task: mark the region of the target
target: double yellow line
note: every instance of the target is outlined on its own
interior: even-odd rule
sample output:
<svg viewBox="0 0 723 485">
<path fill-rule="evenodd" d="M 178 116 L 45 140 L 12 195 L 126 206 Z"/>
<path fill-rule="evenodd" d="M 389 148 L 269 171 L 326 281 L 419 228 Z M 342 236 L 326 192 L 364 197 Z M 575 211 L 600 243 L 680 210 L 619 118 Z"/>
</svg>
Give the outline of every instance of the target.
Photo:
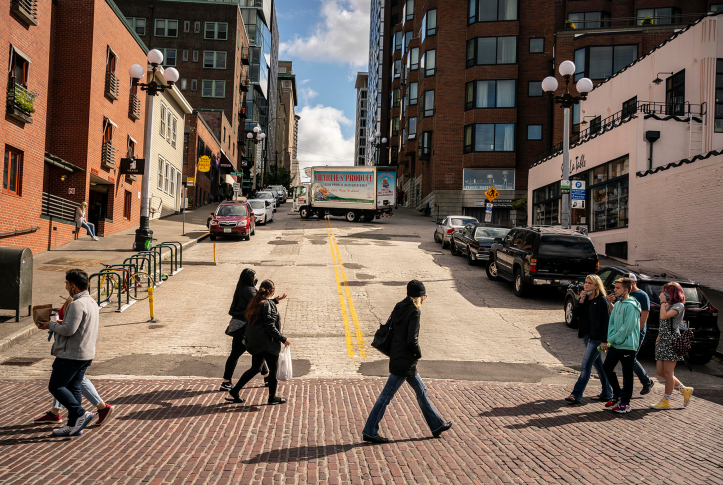
<svg viewBox="0 0 723 485">
<path fill-rule="evenodd" d="M 347 352 L 350 358 L 354 360 L 354 344 L 351 329 L 349 323 L 349 315 L 351 315 L 351 319 L 354 329 L 354 334 L 353 336 L 356 341 L 356 346 L 359 357 L 363 358 L 367 356 L 367 351 L 363 333 L 360 327 L 359 321 L 349 287 L 339 248 L 334 235 L 330 220 L 327 217 L 326 222 L 327 236 L 334 266 L 337 288 L 344 327 Z M 347 310 L 347 302 L 348 304 L 348 313 Z M 346 302 L 344 297 L 346 294 Z"/>
</svg>

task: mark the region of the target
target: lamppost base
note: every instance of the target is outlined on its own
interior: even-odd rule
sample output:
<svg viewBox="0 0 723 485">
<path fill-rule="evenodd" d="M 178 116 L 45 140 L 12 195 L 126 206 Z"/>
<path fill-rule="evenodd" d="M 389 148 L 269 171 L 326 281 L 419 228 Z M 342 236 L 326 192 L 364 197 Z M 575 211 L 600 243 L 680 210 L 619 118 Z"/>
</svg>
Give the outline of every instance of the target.
<svg viewBox="0 0 723 485">
<path fill-rule="evenodd" d="M 149 223 L 148 218 L 142 216 L 140 226 L 136 231 L 133 249 L 138 251 L 150 249 L 151 244 L 152 246 L 153 235 L 153 231 L 149 227 Z"/>
</svg>

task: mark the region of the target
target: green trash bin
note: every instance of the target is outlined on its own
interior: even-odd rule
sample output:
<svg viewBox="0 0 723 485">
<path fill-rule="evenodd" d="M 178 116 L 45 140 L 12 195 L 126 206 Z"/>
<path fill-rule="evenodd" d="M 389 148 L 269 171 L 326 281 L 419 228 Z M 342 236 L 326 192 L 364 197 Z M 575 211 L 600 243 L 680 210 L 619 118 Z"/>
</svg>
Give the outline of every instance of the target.
<svg viewBox="0 0 723 485">
<path fill-rule="evenodd" d="M 19 322 L 20 308 L 28 307 L 29 317 L 32 313 L 33 267 L 33 254 L 29 248 L 18 248 L 0 247 L 0 281 L 3 281 L 3 291 L 0 291 L 0 310 L 16 310 L 16 322 Z"/>
</svg>

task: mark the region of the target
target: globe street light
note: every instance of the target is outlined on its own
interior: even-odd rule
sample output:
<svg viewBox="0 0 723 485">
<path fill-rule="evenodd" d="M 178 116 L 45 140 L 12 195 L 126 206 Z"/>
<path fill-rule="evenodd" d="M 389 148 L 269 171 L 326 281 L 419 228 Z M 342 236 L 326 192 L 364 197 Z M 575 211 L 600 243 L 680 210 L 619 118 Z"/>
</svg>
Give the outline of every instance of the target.
<svg viewBox="0 0 723 485">
<path fill-rule="evenodd" d="M 562 181 L 567 184 L 567 188 L 562 188 L 562 206 L 561 221 L 563 229 L 570 229 L 570 221 L 569 150 L 570 108 L 582 100 L 586 100 L 588 94 L 593 88 L 593 84 L 591 80 L 587 78 L 582 78 L 577 82 L 576 86 L 579 96 L 574 96 L 570 93 L 569 86 L 571 80 L 576 70 L 575 64 L 568 60 L 561 63 L 559 67 L 559 71 L 565 82 L 565 92 L 561 95 L 554 94 L 558 87 L 558 82 L 556 78 L 551 76 L 545 78 L 542 82 L 542 88 L 549 98 L 554 99 L 564 110 Z"/>
<path fill-rule="evenodd" d="M 377 131 L 374 135 L 370 135 L 368 139 L 371 146 L 376 149 L 375 152 L 376 158 L 375 156 L 375 161 L 374 165 L 379 165 L 379 155 L 381 146 L 387 143 L 387 138 L 381 138 L 381 132 Z"/>
</svg>

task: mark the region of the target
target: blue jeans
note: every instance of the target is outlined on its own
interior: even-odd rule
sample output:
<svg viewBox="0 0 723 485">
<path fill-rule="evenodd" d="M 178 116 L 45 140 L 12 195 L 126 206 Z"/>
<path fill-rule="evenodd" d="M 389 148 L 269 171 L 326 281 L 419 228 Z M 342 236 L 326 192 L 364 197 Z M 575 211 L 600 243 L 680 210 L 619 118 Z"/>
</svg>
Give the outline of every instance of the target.
<svg viewBox="0 0 723 485">
<path fill-rule="evenodd" d="M 81 384 L 84 377 L 86 368 L 91 364 L 92 360 L 85 360 L 85 361 L 56 358 L 53 363 L 51 375 L 48 387 L 50 392 L 62 405 L 68 409 L 68 426 L 75 426 L 77 419 L 85 414 L 85 410 L 81 407 Z"/>
<path fill-rule="evenodd" d="M 430 429 L 433 433 L 440 429 L 446 424 L 429 400 L 427 395 L 426 388 L 418 372 L 414 377 L 407 377 L 390 374 L 387 383 L 378 398 L 368 418 L 362 434 L 372 437 L 378 436 L 379 428 L 379 424 L 383 417 L 387 406 L 391 401 L 396 393 L 405 381 L 409 383 L 415 391 L 418 403 L 422 411 L 424 417 Z"/>
<path fill-rule="evenodd" d="M 601 344 L 600 340 L 591 340 L 587 334 L 582 338 L 586 348 L 583 358 L 581 373 L 573 389 L 572 394 L 576 399 L 581 400 L 582 396 L 591 376 L 592 367 L 594 366 L 602 384 L 602 390 L 600 396 L 604 399 L 610 399 L 612 396 L 612 390 L 607 377 L 603 369 L 603 363 L 600 351 L 596 348 Z"/>
<path fill-rule="evenodd" d="M 81 227 L 86 229 L 87 230 L 87 234 L 92 237 L 95 237 L 95 228 L 94 224 L 84 221 L 81 223 Z"/>
<path fill-rule="evenodd" d="M 640 342 L 634 363 L 634 367 L 633 369 L 635 374 L 643 385 L 649 384 L 650 378 L 643 367 L 637 359 L 637 355 L 643 343 L 643 341 L 647 331 L 647 323 L 640 331 Z"/>
<path fill-rule="evenodd" d="M 103 401 L 99 395 L 96 389 L 92 383 L 88 378 L 84 376 L 81 382 L 81 395 L 85 397 L 93 406 L 97 407 Z M 52 407 L 60 410 L 64 407 L 57 398 L 54 399 Z"/>
</svg>

